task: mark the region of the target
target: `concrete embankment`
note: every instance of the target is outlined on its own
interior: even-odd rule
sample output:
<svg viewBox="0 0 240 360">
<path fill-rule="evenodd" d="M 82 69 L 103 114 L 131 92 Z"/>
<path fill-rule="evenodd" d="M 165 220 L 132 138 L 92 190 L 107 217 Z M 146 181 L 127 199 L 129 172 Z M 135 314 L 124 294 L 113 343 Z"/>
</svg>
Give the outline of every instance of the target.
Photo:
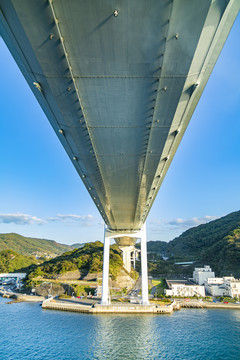
<svg viewBox="0 0 240 360">
<path fill-rule="evenodd" d="M 202 302 L 196 301 L 191 301 L 187 302 L 180 302 L 179 305 L 180 308 L 204 308 L 204 306 Z"/>
<path fill-rule="evenodd" d="M 205 301 L 174 301 L 173 303 L 166 305 L 151 304 L 147 305 L 143 305 L 127 303 L 113 303 L 109 305 L 103 305 L 96 303 L 79 303 L 67 301 L 56 300 L 52 298 L 50 299 L 46 299 L 42 296 L 32 296 L 24 294 L 16 293 L 0 290 L 0 296 L 14 299 L 13 302 L 42 302 L 42 309 L 48 309 L 64 311 L 79 312 L 92 314 L 111 313 L 129 313 L 142 314 L 146 313 L 151 314 L 170 314 L 174 311 L 179 310 L 182 308 L 215 309 L 229 309 L 240 310 L 240 304 L 230 303 L 213 303 Z"/>
<path fill-rule="evenodd" d="M 230 303 L 224 304 L 226 303 L 215 303 L 203 301 L 191 301 L 185 302 L 187 301 L 183 301 L 179 303 L 180 308 L 198 308 L 217 309 L 231 309 L 240 310 L 240 304 Z"/>
<path fill-rule="evenodd" d="M 120 304 L 102 305 L 98 304 L 90 305 L 75 304 L 64 302 L 52 300 L 47 300 L 42 303 L 42 308 L 47 309 L 67 311 L 80 312 L 95 314 L 106 313 L 135 313 L 135 314 L 139 313 L 144 314 L 142 313 L 155 314 L 169 314 L 173 312 L 173 304 L 161 306 L 152 304 L 148 305 L 131 304 L 125 303 L 127 304 Z"/>
<path fill-rule="evenodd" d="M 32 296 L 24 294 L 11 292 L 2 290 L 0 292 L 0 296 L 7 298 L 11 298 L 14 299 L 19 302 L 24 302 L 22 301 L 31 302 L 41 302 L 45 300 L 45 297 L 41 296 Z"/>
<path fill-rule="evenodd" d="M 139 314 L 170 314 L 174 311 L 184 308 L 205 309 L 203 308 L 212 309 L 240 309 L 240 304 L 233 304 L 215 303 L 196 301 L 190 301 L 174 302 L 169 305 L 155 305 L 157 304 L 144 305 L 124 303 L 114 303 L 109 305 L 93 304 L 85 304 L 87 305 L 72 303 L 66 301 L 52 300 L 45 300 L 42 305 L 42 308 L 48 309 L 65 311 L 82 312 L 91 314 L 116 313 L 123 313 L 128 314 L 132 313 Z"/>
<path fill-rule="evenodd" d="M 12 298 L 13 293 L 2 290 L 0 290 L 0 296 L 4 298 Z"/>
<path fill-rule="evenodd" d="M 58 310 L 64 311 L 79 312 L 90 313 L 93 305 L 89 304 L 90 305 L 74 304 L 69 302 L 63 301 L 49 300 L 45 300 L 44 302 L 43 300 L 42 307 L 43 309 Z"/>
<path fill-rule="evenodd" d="M 45 297 L 41 296 L 33 296 L 22 294 L 15 293 L 13 297 L 15 299 L 20 302 L 22 301 L 31 302 L 43 302 L 45 299 Z"/>
<path fill-rule="evenodd" d="M 167 305 L 162 305 L 164 306 L 152 304 L 147 305 L 131 304 L 118 304 L 104 305 L 96 304 L 92 311 L 95 313 L 144 313 L 165 314 L 169 314 L 173 312 L 173 304 Z"/>
<path fill-rule="evenodd" d="M 240 310 L 240 304 L 230 303 L 226 304 L 222 303 L 205 303 L 204 301 L 203 306 L 204 308 L 208 308 L 211 309 L 209 308 L 218 309 L 233 309 L 238 310 L 236 309 Z"/>
</svg>

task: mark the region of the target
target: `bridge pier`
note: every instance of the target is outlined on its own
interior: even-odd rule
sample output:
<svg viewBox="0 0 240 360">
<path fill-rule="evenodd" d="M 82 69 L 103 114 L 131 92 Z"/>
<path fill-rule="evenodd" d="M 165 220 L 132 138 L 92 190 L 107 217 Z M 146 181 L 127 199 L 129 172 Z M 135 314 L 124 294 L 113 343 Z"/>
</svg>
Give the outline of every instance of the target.
<svg viewBox="0 0 240 360">
<path fill-rule="evenodd" d="M 119 246 L 120 250 L 122 251 L 123 259 L 124 268 L 130 273 L 131 271 L 131 254 L 134 250 L 134 246 Z"/>
<path fill-rule="evenodd" d="M 148 280 L 147 257 L 146 232 L 146 226 L 145 223 L 140 231 L 130 231 L 128 232 L 119 230 L 111 230 L 105 227 L 104 236 L 104 241 L 103 264 L 102 291 L 101 305 L 110 305 L 109 284 L 109 266 L 110 240 L 111 238 L 115 239 L 116 243 L 119 243 L 118 239 L 123 242 L 124 240 L 129 242 L 129 238 L 133 238 L 132 240 L 136 242 L 137 241 L 133 239 L 141 239 L 141 266 L 142 288 L 142 298 L 141 305 L 149 305 L 148 294 Z"/>
<path fill-rule="evenodd" d="M 110 304 L 109 285 L 109 263 L 110 243 L 110 237 L 107 236 L 106 232 L 106 228 L 104 225 L 104 242 L 103 261 L 103 267 L 102 286 L 102 296 L 101 303 L 102 305 L 106 305 Z"/>
<path fill-rule="evenodd" d="M 147 305 L 149 304 L 148 293 L 148 278 L 147 259 L 147 254 L 146 235 L 146 224 L 144 224 L 142 229 L 141 244 L 141 267 L 142 287 L 142 305 Z"/>
</svg>

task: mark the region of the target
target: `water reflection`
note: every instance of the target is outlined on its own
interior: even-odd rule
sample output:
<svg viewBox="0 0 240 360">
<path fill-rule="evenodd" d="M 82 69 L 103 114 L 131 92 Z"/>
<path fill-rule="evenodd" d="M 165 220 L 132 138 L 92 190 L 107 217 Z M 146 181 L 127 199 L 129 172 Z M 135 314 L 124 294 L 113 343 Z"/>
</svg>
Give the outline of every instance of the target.
<svg viewBox="0 0 240 360">
<path fill-rule="evenodd" d="M 94 359 L 130 359 L 155 359 L 159 358 L 159 350 L 161 347 L 160 333 L 157 333 L 155 319 L 156 317 L 147 315 L 139 316 L 128 316 L 124 315 L 112 316 L 103 316 L 98 317 L 95 337 L 95 341 L 92 345 L 93 352 L 92 353 Z"/>
<path fill-rule="evenodd" d="M 37 304 L 21 303 L 6 305 L 7 299 L 0 298 L 0 360 L 5 359 L 17 360 L 21 359 L 28 360 L 101 360 L 109 359 L 114 360 L 156 360 L 160 359 L 169 360 L 239 360 L 240 348 L 240 310 L 190 309 L 183 309 L 168 316 L 160 315 L 93 315 L 44 310 Z"/>
</svg>

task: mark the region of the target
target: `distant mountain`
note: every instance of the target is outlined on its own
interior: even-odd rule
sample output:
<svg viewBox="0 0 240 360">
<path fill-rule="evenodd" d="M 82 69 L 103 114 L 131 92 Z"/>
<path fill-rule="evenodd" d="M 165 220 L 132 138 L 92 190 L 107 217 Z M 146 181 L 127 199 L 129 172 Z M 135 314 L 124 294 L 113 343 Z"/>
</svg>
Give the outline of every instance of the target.
<svg viewBox="0 0 240 360">
<path fill-rule="evenodd" d="M 49 255 L 53 256 L 60 255 L 65 252 L 73 249 L 73 247 L 68 245 L 60 244 L 54 241 L 50 240 L 41 239 L 25 237 L 15 233 L 10 233 L 6 234 L 0 234 L 0 251 L 10 249 L 20 254 L 25 256 L 34 255 L 38 254 L 40 256 Z"/>
<path fill-rule="evenodd" d="M 155 253 L 164 254 L 166 253 L 168 247 L 168 243 L 164 241 L 148 241 L 147 243 L 147 247 L 148 253 L 151 252 Z M 140 242 L 136 244 L 136 248 L 140 249 L 141 248 L 141 244 Z"/>
<path fill-rule="evenodd" d="M 186 274 L 192 272 L 192 267 L 197 266 L 210 265 L 215 272 L 219 276 L 232 274 L 236 277 L 240 277 L 240 211 L 236 211 L 228 215 L 208 223 L 190 229 L 186 231 L 181 235 L 168 243 L 161 241 L 151 241 L 147 243 L 149 266 L 149 273 L 155 275 L 160 274 L 164 274 L 168 275 L 182 273 Z M 87 272 L 102 272 L 102 249 L 103 245 L 99 242 L 82 244 L 75 244 L 71 246 L 60 244 L 54 241 L 41 239 L 28 238 L 15 234 L 0 234 L 0 251 L 10 249 L 22 255 L 44 254 L 59 255 L 65 254 L 44 265 L 40 265 L 41 271 L 46 272 L 60 273 L 75 270 L 77 267 L 80 271 Z M 113 245 L 110 260 L 110 267 L 112 267 L 112 274 L 122 266 L 121 253 L 117 248 L 117 245 Z M 194 265 L 184 268 L 174 263 L 183 261 L 194 261 Z M 162 260 L 167 257 L 169 260 Z"/>
<path fill-rule="evenodd" d="M 149 242 L 148 245 L 148 252 L 164 253 L 171 259 L 175 259 L 175 261 L 189 261 L 193 260 L 202 265 L 209 264 L 218 275 L 229 275 L 232 273 L 239 278 L 240 274 L 240 211 L 236 211 L 226 216 L 202 225 L 190 229 L 186 231 L 181 235 L 168 243 L 166 243 L 166 247 L 164 247 L 161 241 Z"/>
<path fill-rule="evenodd" d="M 85 244 L 83 243 L 76 243 L 71 245 L 73 249 L 74 248 L 78 248 L 77 249 L 83 248 Z"/>
</svg>

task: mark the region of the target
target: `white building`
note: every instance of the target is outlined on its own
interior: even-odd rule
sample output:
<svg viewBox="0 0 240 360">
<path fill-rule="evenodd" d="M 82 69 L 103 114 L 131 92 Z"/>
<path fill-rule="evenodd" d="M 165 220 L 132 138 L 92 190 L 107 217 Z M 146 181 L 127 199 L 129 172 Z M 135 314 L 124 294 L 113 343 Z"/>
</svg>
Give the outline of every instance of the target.
<svg viewBox="0 0 240 360">
<path fill-rule="evenodd" d="M 211 266 L 206 265 L 202 268 L 195 268 L 195 269 L 193 273 L 193 279 L 196 284 L 203 285 L 205 280 L 209 278 L 215 278 L 215 274 L 210 267 Z"/>
<path fill-rule="evenodd" d="M 190 297 L 196 296 L 201 297 L 205 297 L 205 290 L 204 286 L 187 283 L 183 281 L 181 282 L 167 281 L 167 283 L 169 287 L 169 289 L 165 289 L 165 293 L 167 296 L 171 296 Z"/>
<path fill-rule="evenodd" d="M 224 283 L 224 279 L 219 277 L 215 277 L 213 278 L 208 278 L 205 280 L 205 284 L 208 285 L 220 285 Z"/>
<path fill-rule="evenodd" d="M 205 289 L 207 293 L 213 296 L 219 296 L 219 297 L 223 296 L 240 298 L 240 279 L 236 279 L 232 276 L 226 276 L 221 278 L 219 277 L 215 277 L 215 274 L 210 267 L 205 265 L 204 268 L 195 268 L 193 275 L 193 279 L 195 283 L 200 285 L 204 284 Z"/>
<path fill-rule="evenodd" d="M 94 295 L 98 297 L 101 297 L 102 293 L 102 286 L 100 285 L 98 285 L 95 290 L 95 291 Z"/>
<path fill-rule="evenodd" d="M 0 273 L 0 284 L 4 284 L 2 285 L 8 284 L 6 285 L 14 284 L 18 289 L 22 287 L 23 284 L 22 281 L 26 276 L 26 273 Z"/>
<path fill-rule="evenodd" d="M 20 280 L 24 279 L 26 277 L 26 273 L 0 273 L 0 281 L 8 280 L 13 279 L 17 281 Z"/>
<path fill-rule="evenodd" d="M 205 289 L 207 293 L 213 296 L 223 296 L 225 291 L 225 287 L 223 278 L 207 278 L 204 283 Z"/>
<path fill-rule="evenodd" d="M 235 297 L 240 298 L 240 280 L 238 280 L 231 276 L 227 276 L 229 277 L 217 278 L 210 278 L 206 279 L 204 283 L 206 292 L 213 296 L 226 296 L 234 298 Z"/>
<path fill-rule="evenodd" d="M 233 298 L 235 297 L 239 299 L 240 297 L 240 280 L 230 277 L 224 277 L 225 289 L 225 295 Z"/>
<path fill-rule="evenodd" d="M 206 292 L 212 296 L 219 297 L 221 297 L 225 295 L 225 287 L 224 285 L 210 284 L 208 288 L 207 287 Z"/>
</svg>

